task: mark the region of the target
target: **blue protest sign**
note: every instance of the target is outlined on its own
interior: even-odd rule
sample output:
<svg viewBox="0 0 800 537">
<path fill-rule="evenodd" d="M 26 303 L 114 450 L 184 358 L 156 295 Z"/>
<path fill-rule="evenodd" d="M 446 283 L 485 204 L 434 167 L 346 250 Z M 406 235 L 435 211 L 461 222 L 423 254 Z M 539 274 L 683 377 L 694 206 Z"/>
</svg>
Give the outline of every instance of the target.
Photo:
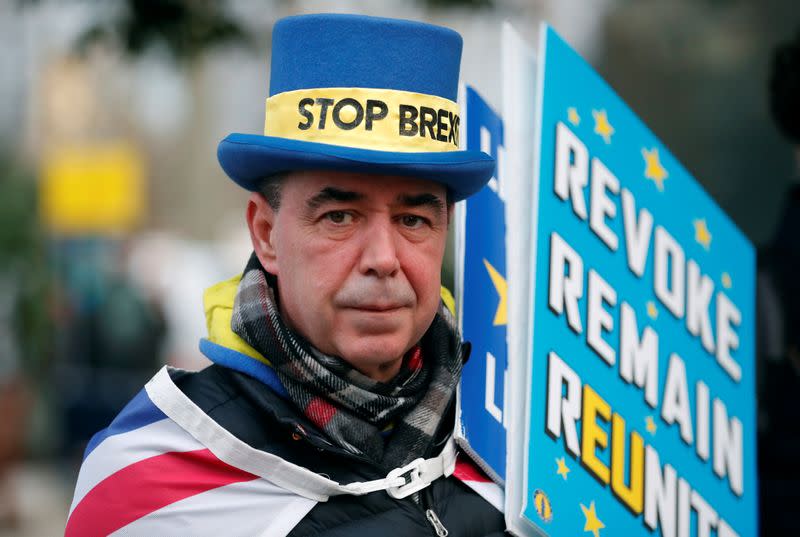
<svg viewBox="0 0 800 537">
<path fill-rule="evenodd" d="M 538 202 L 532 222 L 535 246 L 530 268 L 534 284 L 531 305 L 527 432 L 521 442 L 527 458 L 524 479 L 525 494 L 518 512 L 535 533 L 551 536 L 749 536 L 757 533 L 754 313 L 754 247 L 667 149 L 610 88 L 551 28 L 545 29 L 539 50 L 539 105 Z"/>
<path fill-rule="evenodd" d="M 504 203 L 500 196 L 502 178 L 496 176 L 479 192 L 466 200 L 460 210 L 462 222 L 458 230 L 460 274 L 457 292 L 463 338 L 472 344 L 471 356 L 464 368 L 460 386 L 460 425 L 456 440 L 493 479 L 501 483 L 505 478 L 506 452 L 506 438 L 504 404 L 507 362 L 506 328 L 507 322 L 507 301 Z M 503 122 L 473 88 L 466 87 L 466 145 L 468 149 L 480 149 L 498 158 L 503 142 Z"/>
</svg>

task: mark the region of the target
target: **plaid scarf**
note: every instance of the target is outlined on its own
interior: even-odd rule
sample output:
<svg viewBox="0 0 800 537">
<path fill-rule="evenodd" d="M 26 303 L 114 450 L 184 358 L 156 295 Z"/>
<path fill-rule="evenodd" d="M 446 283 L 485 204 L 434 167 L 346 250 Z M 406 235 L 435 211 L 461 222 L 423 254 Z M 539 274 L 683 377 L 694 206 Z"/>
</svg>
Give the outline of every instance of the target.
<svg viewBox="0 0 800 537">
<path fill-rule="evenodd" d="M 301 336 L 287 327 L 280 315 L 276 299 L 277 280 L 274 276 L 266 273 L 254 253 L 246 266 L 234 301 L 231 329 L 269 360 L 294 404 L 337 445 L 354 454 L 365 456 L 388 469 L 402 466 L 419 457 L 426 457 L 434 436 L 453 396 L 462 370 L 462 344 L 452 316 L 442 303 L 430 327 L 419 343 L 405 355 L 399 374 L 389 382 L 376 381 L 359 372 L 340 357 L 324 355 Z M 394 429 L 385 441 L 382 430 L 391 425 Z"/>
</svg>

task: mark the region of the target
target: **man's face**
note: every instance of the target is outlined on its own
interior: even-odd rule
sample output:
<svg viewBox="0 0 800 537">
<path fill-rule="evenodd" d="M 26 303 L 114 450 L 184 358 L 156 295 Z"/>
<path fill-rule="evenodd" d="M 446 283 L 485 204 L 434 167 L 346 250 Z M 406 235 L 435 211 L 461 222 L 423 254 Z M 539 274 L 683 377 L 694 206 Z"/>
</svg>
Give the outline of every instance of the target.
<svg viewBox="0 0 800 537">
<path fill-rule="evenodd" d="M 396 373 L 402 356 L 418 341 L 431 324 L 440 300 L 440 270 L 445 248 L 449 215 L 444 187 L 434 182 L 400 177 L 381 177 L 350 173 L 309 171 L 294 173 L 283 183 L 279 211 L 263 206 L 272 219 L 267 251 L 258 254 L 266 269 L 278 277 L 281 312 L 289 324 L 322 352 L 340 356 L 367 375 L 384 380 Z"/>
</svg>

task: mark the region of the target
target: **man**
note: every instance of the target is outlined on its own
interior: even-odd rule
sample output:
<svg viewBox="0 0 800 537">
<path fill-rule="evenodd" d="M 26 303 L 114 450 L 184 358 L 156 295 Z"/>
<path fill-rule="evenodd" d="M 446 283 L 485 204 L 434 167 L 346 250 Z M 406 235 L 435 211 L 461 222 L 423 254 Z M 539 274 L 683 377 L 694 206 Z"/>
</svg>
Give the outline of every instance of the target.
<svg viewBox="0 0 800 537">
<path fill-rule="evenodd" d="M 440 297 L 440 271 L 453 203 L 479 190 L 493 174 L 494 160 L 480 152 L 459 151 L 456 96 L 461 47 L 460 35 L 448 29 L 413 22 L 347 15 L 316 15 L 285 18 L 274 27 L 270 88 L 264 136 L 232 134 L 219 145 L 219 163 L 235 182 L 253 192 L 245 213 L 255 251 L 241 276 L 208 289 L 205 298 L 209 335 L 200 348 L 215 364 L 197 374 L 162 369 L 111 425 L 89 442 L 66 529 L 67 535 L 304 535 L 481 536 L 503 534 L 503 514 L 453 475 L 477 475 L 466 461 L 457 466 L 453 440 L 455 390 L 467 352 Z"/>
</svg>

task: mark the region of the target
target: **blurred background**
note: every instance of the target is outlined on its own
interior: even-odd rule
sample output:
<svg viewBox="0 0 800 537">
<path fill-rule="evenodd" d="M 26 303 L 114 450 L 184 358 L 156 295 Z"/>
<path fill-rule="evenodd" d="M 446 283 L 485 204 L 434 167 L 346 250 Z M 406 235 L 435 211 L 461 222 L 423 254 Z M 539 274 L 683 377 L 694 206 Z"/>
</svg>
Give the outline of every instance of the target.
<svg viewBox="0 0 800 537">
<path fill-rule="evenodd" d="M 783 135 L 770 116 L 770 73 L 775 46 L 792 38 L 800 28 L 800 4 L 795 0 L 290 0 L 0 0 L 0 536 L 61 535 L 82 450 L 93 432 L 101 430 L 162 363 L 193 369 L 206 365 L 196 346 L 205 331 L 201 290 L 242 270 L 250 249 L 244 219 L 246 194 L 226 178 L 216 162 L 216 143 L 230 132 L 260 133 L 268 85 L 271 27 L 278 18 L 295 13 L 330 11 L 359 13 L 424 20 L 453 27 L 465 37 L 462 80 L 476 87 L 496 108 L 500 108 L 499 64 L 501 23 L 507 19 L 535 46 L 539 21 L 548 20 L 606 79 L 678 157 L 759 249 L 759 424 L 764 535 L 800 535 L 799 523 L 781 520 L 779 507 L 797 502 L 798 477 L 779 468 L 793 460 L 800 437 L 797 328 L 798 284 L 791 281 L 800 268 L 797 104 L 789 113 L 795 122 Z M 798 60 L 794 60 L 794 89 L 798 88 Z M 780 438 L 770 424 L 782 423 Z"/>
</svg>

